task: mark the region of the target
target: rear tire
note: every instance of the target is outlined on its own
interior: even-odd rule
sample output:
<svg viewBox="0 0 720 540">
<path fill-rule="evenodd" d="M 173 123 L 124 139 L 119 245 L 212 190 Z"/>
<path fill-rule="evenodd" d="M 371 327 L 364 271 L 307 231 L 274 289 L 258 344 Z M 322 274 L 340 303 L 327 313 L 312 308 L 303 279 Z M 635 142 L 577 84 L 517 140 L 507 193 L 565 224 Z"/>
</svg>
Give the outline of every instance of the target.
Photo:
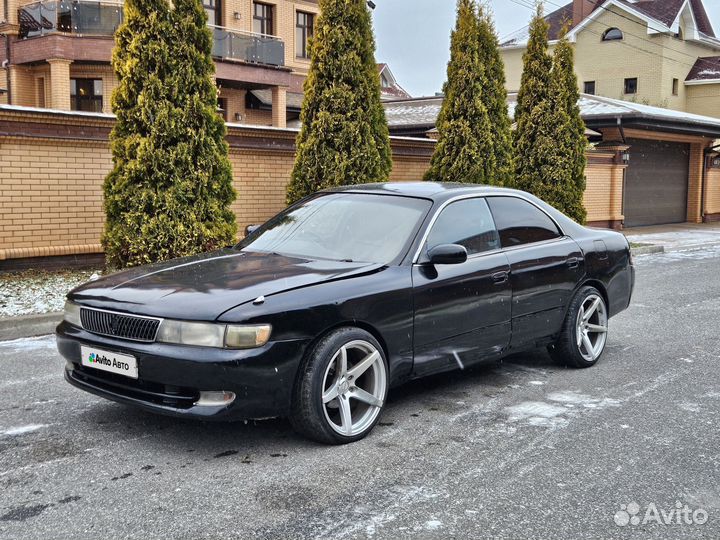
<svg viewBox="0 0 720 540">
<path fill-rule="evenodd" d="M 590 367 L 597 363 L 604 351 L 607 338 L 608 322 L 606 303 L 601 293 L 592 286 L 584 286 L 576 293 L 571 302 L 561 331 L 556 342 L 548 347 L 551 356 L 558 361 L 571 367 L 584 368 Z"/>
<path fill-rule="evenodd" d="M 319 340 L 307 353 L 301 366 L 294 390 L 289 420 L 296 431 L 309 438 L 325 444 L 344 444 L 362 439 L 370 432 L 379 419 L 386 400 L 389 384 L 387 363 L 382 347 L 372 335 L 362 329 L 347 327 L 334 330 Z"/>
</svg>

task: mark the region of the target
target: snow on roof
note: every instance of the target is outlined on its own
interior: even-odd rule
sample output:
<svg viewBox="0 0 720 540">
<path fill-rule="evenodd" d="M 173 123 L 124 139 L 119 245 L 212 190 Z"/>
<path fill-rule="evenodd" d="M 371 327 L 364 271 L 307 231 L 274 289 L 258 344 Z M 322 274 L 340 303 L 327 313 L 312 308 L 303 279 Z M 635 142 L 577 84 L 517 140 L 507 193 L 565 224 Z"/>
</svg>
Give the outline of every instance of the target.
<svg viewBox="0 0 720 540">
<path fill-rule="evenodd" d="M 583 119 L 588 120 L 606 118 L 629 117 L 639 117 L 671 122 L 696 124 L 706 126 L 720 130 L 720 118 L 716 118 L 663 108 L 593 95 L 581 94 L 578 103 Z M 440 96 L 385 102 L 384 105 L 389 127 L 425 126 L 429 129 L 434 126 L 444 98 Z M 513 118 L 516 104 L 517 93 L 508 94 L 508 115 Z"/>
</svg>

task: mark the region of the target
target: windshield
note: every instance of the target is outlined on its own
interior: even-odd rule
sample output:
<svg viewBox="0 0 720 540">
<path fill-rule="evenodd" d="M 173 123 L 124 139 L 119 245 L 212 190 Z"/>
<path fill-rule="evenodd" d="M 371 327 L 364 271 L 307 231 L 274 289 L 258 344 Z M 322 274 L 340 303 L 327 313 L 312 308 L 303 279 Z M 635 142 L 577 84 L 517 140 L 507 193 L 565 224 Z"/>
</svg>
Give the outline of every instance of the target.
<svg viewBox="0 0 720 540">
<path fill-rule="evenodd" d="M 274 217 L 240 243 L 239 247 L 245 251 L 268 252 L 313 259 L 325 259 L 379 263 L 387 263 L 399 256 L 415 234 L 420 222 L 431 206 L 429 200 L 396 196 L 349 193 L 331 193 L 313 198 Z"/>
</svg>

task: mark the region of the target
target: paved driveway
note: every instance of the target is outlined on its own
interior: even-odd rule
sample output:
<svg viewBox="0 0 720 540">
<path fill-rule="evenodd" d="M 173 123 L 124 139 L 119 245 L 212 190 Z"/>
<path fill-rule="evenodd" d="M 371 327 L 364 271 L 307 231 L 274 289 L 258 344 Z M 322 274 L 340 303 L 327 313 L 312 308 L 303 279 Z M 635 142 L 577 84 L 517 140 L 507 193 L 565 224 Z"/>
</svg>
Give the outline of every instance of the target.
<svg viewBox="0 0 720 540">
<path fill-rule="evenodd" d="M 720 538 L 720 354 L 717 344 L 720 315 L 720 249 L 638 257 L 638 285 L 632 308 L 611 321 L 611 334 L 605 356 L 596 368 L 577 371 L 556 366 L 545 353 L 519 355 L 504 363 L 417 381 L 393 392 L 381 424 L 365 441 L 342 447 L 325 447 L 297 438 L 284 420 L 232 425 L 195 423 L 156 416 L 99 399 L 74 389 L 61 380 L 62 361 L 55 352 L 52 337 L 1 343 L 0 353 L 0 538 L 389 538 Z M 677 524 L 687 518 L 695 524 Z"/>
</svg>

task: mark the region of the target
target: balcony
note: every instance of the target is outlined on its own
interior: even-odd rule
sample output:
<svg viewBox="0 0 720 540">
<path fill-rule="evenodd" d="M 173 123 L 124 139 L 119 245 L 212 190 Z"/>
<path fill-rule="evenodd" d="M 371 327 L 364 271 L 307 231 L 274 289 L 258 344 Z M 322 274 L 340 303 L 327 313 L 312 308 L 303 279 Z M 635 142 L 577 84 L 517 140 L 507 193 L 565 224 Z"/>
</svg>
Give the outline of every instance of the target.
<svg viewBox="0 0 720 540">
<path fill-rule="evenodd" d="M 283 40 L 277 37 L 267 35 L 228 29 L 228 28 L 210 25 L 213 33 L 213 46 L 212 55 L 216 58 L 277 66 L 284 66 L 285 53 Z"/>
<path fill-rule="evenodd" d="M 110 0 L 97 1 L 81 0 L 51 0 L 31 3 L 19 8 L 20 38 L 24 39 L 53 34 L 70 34 L 86 36 L 112 36 L 123 20 L 123 9 L 121 1 L 117 2 Z M 274 66 L 284 66 L 284 41 L 277 37 L 230 29 L 211 25 L 213 40 L 212 55 L 219 59 Z"/>
<path fill-rule="evenodd" d="M 109 1 L 93 2 L 82 0 L 70 1 L 41 1 L 25 5 L 19 9 L 20 38 L 28 38 L 57 33 L 76 34 L 95 36 L 112 36 L 123 20 L 123 11 L 122 2 L 113 2 Z"/>
</svg>

